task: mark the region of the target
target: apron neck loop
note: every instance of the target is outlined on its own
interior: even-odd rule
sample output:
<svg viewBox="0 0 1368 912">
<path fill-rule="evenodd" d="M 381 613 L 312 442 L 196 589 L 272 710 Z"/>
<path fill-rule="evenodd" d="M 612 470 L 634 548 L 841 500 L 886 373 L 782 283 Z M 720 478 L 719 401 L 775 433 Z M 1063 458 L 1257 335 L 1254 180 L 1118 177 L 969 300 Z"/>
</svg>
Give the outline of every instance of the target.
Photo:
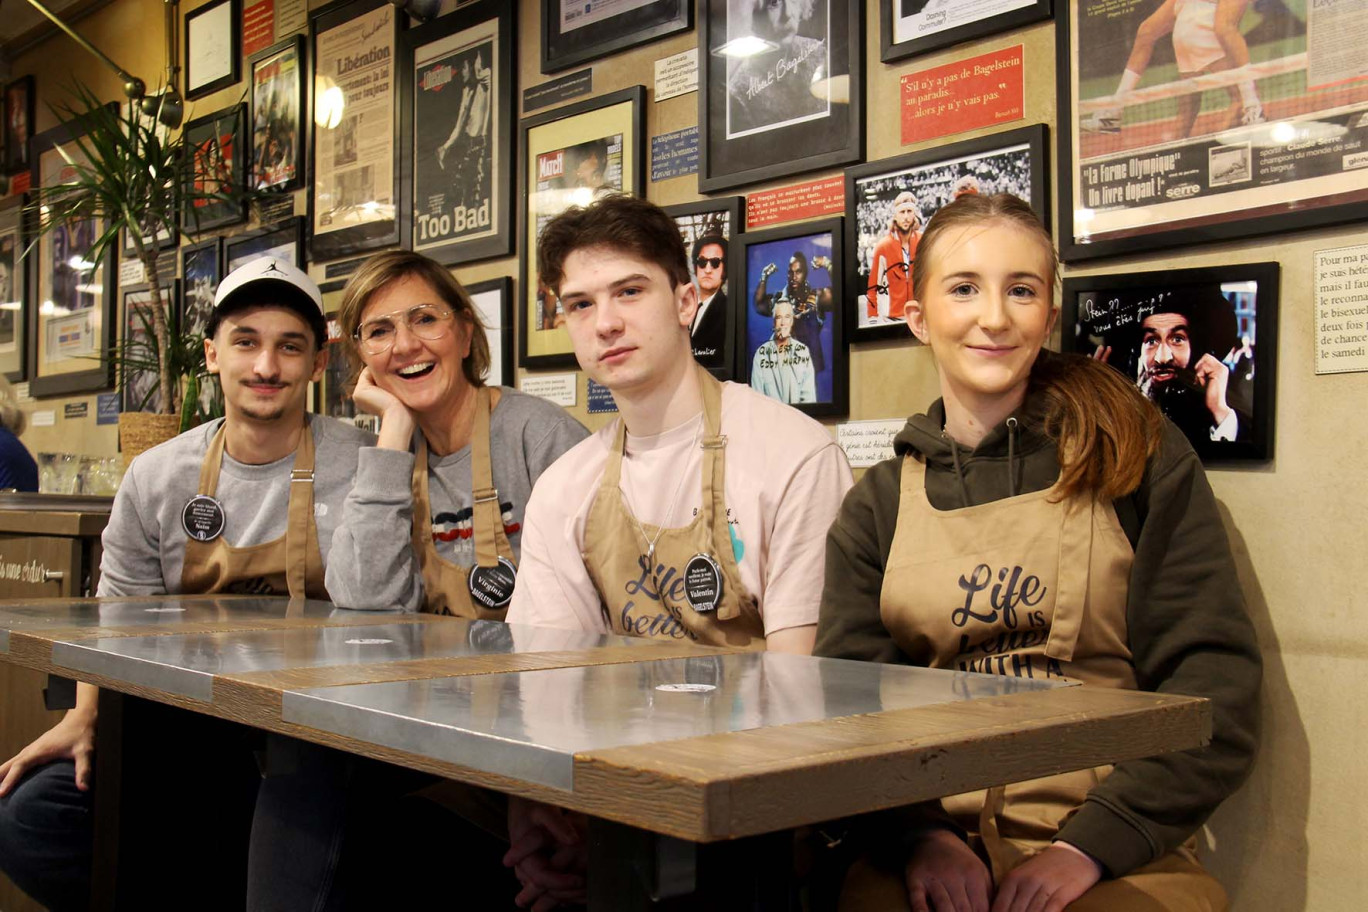
<svg viewBox="0 0 1368 912">
<path fill-rule="evenodd" d="M 225 446 L 226 419 L 225 419 L 211 440 L 204 460 L 201 466 L 197 493 L 213 497 L 216 493 L 217 485 Z"/>
</svg>

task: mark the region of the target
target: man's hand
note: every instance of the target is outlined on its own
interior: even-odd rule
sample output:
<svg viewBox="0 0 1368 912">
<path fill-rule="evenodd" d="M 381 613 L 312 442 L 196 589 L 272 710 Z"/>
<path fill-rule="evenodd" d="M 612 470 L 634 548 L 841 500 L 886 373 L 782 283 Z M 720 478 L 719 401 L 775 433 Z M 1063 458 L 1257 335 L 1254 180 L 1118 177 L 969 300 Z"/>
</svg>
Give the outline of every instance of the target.
<svg viewBox="0 0 1368 912">
<path fill-rule="evenodd" d="M 762 270 L 760 277 L 762 281 L 766 280 L 777 271 L 777 266 L 773 263 L 768 263 Z"/>
<path fill-rule="evenodd" d="M 502 862 L 513 869 L 523 887 L 515 898 L 517 906 L 539 912 L 545 912 L 561 904 L 584 904 L 587 896 L 585 872 L 587 868 L 587 818 L 552 806 L 516 797 L 509 797 L 510 848 Z"/>
<path fill-rule="evenodd" d="M 1231 412 L 1226 400 L 1229 377 L 1229 370 L 1227 366 L 1208 352 L 1203 355 L 1194 368 L 1195 379 L 1204 389 L 1206 407 L 1212 417 L 1212 426 L 1219 426 Z"/>
<path fill-rule="evenodd" d="M 1011 871 L 1004 879 L 998 890 L 991 912 L 1061 912 L 1099 881 L 1103 872 L 1099 864 L 1079 850 L 1054 844 Z"/>
<path fill-rule="evenodd" d="M 947 830 L 934 830 L 920 840 L 905 871 L 912 912 L 989 912 L 992 878 L 986 866 L 970 847 L 954 833 Z"/>
<path fill-rule="evenodd" d="M 75 762 L 75 779 L 78 789 L 86 792 L 91 786 L 95 733 L 94 716 L 72 709 L 53 727 L 23 749 L 14 757 L 0 765 L 0 797 L 7 796 L 28 771 L 54 761 L 70 759 Z"/>
<path fill-rule="evenodd" d="M 831 265 L 831 258 L 823 255 L 817 255 L 812 258 L 811 264 L 814 269 L 829 270 Z"/>
</svg>

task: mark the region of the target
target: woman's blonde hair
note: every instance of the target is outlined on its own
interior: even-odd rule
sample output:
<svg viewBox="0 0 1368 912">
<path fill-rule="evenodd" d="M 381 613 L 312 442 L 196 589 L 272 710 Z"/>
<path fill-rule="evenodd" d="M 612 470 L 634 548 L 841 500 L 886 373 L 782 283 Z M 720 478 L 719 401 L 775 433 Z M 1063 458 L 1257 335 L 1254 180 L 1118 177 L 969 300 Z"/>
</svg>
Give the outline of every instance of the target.
<svg viewBox="0 0 1368 912">
<path fill-rule="evenodd" d="M 1113 500 L 1133 492 L 1140 484 L 1149 460 L 1159 448 L 1164 419 L 1156 407 L 1121 373 L 1103 363 L 1081 355 L 1057 353 L 1042 349 L 1031 369 L 1029 390 L 1044 399 L 1043 422 L 1045 432 L 1056 441 L 1060 471 L 1060 488 L 1063 496 L 1089 492 Z M 913 298 L 923 302 L 938 243 L 952 229 L 1001 222 L 1016 226 L 1034 237 L 1049 254 L 1051 289 L 1058 278 L 1058 258 L 1050 235 L 1028 204 L 1013 195 L 1002 193 L 991 195 L 964 195 L 941 208 L 927 224 L 918 244 L 913 270 Z"/>
<path fill-rule="evenodd" d="M 21 434 L 26 426 L 26 416 L 19 406 L 13 388 L 8 380 L 0 374 L 0 425 L 7 429 L 17 436 Z"/>
<path fill-rule="evenodd" d="M 475 387 L 484 385 L 491 361 L 489 345 L 484 325 L 469 295 L 449 269 L 419 253 L 408 251 L 388 251 L 368 258 L 349 279 L 343 291 L 343 299 L 337 314 L 337 319 L 347 344 L 346 348 L 352 365 L 352 383 L 363 366 L 355 337 L 362 314 L 373 296 L 392 283 L 408 277 L 415 277 L 423 280 L 435 290 L 442 302 L 450 308 L 455 318 L 466 321 L 471 331 L 470 354 L 463 360 L 462 369 L 468 382 Z"/>
</svg>

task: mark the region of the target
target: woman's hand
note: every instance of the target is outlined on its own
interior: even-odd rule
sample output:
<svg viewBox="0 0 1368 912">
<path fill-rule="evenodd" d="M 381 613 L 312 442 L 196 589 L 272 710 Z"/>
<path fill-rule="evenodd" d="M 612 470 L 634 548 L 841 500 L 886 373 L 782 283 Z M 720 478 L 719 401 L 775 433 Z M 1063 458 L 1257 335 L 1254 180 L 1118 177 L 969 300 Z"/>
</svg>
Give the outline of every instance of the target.
<svg viewBox="0 0 1368 912">
<path fill-rule="evenodd" d="M 1056 843 L 1015 868 L 1003 879 L 992 907 L 993 912 L 1060 912 L 1085 893 L 1100 880 L 1103 872 L 1101 866 L 1082 851 Z"/>
<path fill-rule="evenodd" d="M 913 912 L 988 912 L 992 886 L 991 874 L 976 853 L 952 831 L 937 829 L 920 840 L 904 872 Z"/>
<path fill-rule="evenodd" d="M 367 367 L 360 372 L 352 397 L 357 406 L 363 411 L 381 417 L 381 426 L 378 447 L 408 451 L 416 422 L 412 413 L 395 395 L 376 385 L 371 369 Z"/>
</svg>

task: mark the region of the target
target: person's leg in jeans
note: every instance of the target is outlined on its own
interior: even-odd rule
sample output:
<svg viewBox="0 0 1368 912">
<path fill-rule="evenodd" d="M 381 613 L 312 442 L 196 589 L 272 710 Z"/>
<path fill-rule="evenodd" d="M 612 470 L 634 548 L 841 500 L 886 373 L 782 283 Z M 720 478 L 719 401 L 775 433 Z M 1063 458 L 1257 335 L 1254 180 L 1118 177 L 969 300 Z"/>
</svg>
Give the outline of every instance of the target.
<svg viewBox="0 0 1368 912">
<path fill-rule="evenodd" d="M 90 901 L 90 879 L 93 837 L 93 791 L 81 791 L 76 787 L 74 763 L 68 760 L 49 763 L 30 772 L 10 794 L 0 799 L 0 867 L 18 887 L 53 912 L 88 909 Z"/>
</svg>

